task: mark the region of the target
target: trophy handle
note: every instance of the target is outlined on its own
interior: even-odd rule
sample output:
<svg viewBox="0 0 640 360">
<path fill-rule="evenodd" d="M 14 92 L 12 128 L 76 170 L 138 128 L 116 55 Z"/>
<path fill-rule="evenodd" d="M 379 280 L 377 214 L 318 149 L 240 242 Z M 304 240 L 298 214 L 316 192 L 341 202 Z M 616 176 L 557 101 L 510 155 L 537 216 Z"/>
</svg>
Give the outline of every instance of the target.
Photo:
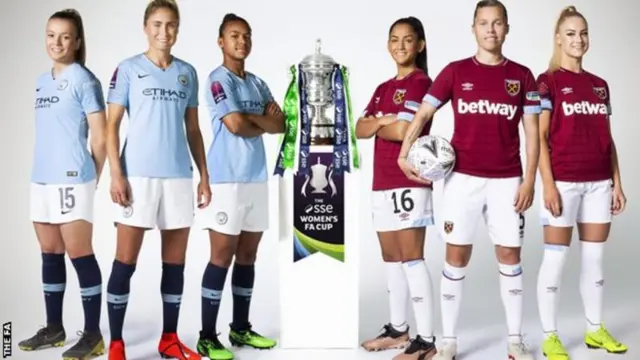
<svg viewBox="0 0 640 360">
<path fill-rule="evenodd" d="M 305 196 L 304 197 L 308 196 L 306 194 L 306 189 L 310 180 L 310 176 L 308 174 L 306 175 L 305 176 L 305 180 L 303 185 L 302 186 L 301 195 Z"/>
<path fill-rule="evenodd" d="M 332 176 L 333 174 L 333 169 L 332 169 L 329 174 L 328 178 L 329 184 L 330 187 L 332 192 L 331 197 L 333 197 L 337 195 L 337 189 L 336 185 Z"/>
</svg>

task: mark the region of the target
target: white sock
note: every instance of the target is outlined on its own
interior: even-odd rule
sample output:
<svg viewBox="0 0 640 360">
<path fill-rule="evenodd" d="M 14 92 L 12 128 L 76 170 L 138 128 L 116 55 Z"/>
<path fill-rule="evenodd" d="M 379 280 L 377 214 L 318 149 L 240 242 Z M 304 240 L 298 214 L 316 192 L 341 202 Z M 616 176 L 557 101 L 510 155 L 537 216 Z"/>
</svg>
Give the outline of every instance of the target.
<svg viewBox="0 0 640 360">
<path fill-rule="evenodd" d="M 433 331 L 433 290 L 430 275 L 428 269 L 424 260 L 414 260 L 404 263 L 404 269 L 407 279 L 413 307 L 414 314 L 416 322 L 417 332 L 422 338 L 428 341 L 434 336 Z"/>
<path fill-rule="evenodd" d="M 455 267 L 445 262 L 442 276 L 440 292 L 441 292 L 441 309 L 443 332 L 443 341 L 446 343 L 451 343 L 456 341 L 456 326 L 459 313 L 463 290 L 463 284 L 467 271 L 467 267 Z"/>
<path fill-rule="evenodd" d="M 603 268 L 602 261 L 604 249 L 604 243 L 598 243 L 581 241 L 581 266 L 580 291 L 582 296 L 588 332 L 597 331 L 600 327 L 602 315 L 603 299 L 603 287 L 604 283 L 603 276 Z"/>
<path fill-rule="evenodd" d="M 539 314 L 543 332 L 547 336 L 557 332 L 557 312 L 559 297 L 561 278 L 569 247 L 561 245 L 550 245 L 546 244 L 544 248 L 544 253 L 542 263 L 539 270 L 537 285 L 537 298 Z"/>
<path fill-rule="evenodd" d="M 407 331 L 407 306 L 409 291 L 407 280 L 404 271 L 402 262 L 386 262 L 387 276 L 389 299 L 390 324 L 398 331 Z"/>
<path fill-rule="evenodd" d="M 520 264 L 513 265 L 499 264 L 500 278 L 500 286 L 501 296 L 505 312 L 508 331 L 510 341 L 515 342 L 521 342 L 521 337 L 523 310 L 523 283 L 522 268 Z"/>
</svg>

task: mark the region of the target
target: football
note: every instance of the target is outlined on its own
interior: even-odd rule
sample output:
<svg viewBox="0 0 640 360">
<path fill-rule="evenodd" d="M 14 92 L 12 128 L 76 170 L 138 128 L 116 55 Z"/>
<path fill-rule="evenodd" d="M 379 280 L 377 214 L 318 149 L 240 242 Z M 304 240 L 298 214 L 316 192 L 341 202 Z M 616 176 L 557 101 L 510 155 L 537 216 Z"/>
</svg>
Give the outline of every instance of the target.
<svg viewBox="0 0 640 360">
<path fill-rule="evenodd" d="M 455 152 L 450 142 L 441 136 L 433 135 L 426 135 L 417 139 L 410 149 L 407 159 L 410 164 L 416 169 L 421 177 L 432 182 L 445 179 L 451 172 L 455 165 L 456 159 Z"/>
</svg>

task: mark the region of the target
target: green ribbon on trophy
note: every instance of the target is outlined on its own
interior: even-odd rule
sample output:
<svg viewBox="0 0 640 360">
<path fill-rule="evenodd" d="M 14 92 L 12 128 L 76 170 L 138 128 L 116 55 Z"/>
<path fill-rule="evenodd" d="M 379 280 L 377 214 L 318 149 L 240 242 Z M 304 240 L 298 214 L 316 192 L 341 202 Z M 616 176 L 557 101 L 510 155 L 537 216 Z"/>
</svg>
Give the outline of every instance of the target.
<svg viewBox="0 0 640 360">
<path fill-rule="evenodd" d="M 288 87 L 283 104 L 283 112 L 285 116 L 285 133 L 280 136 L 281 145 L 279 158 L 276 167 L 275 174 L 282 176 L 285 170 L 293 168 L 298 128 L 299 95 L 298 88 L 299 86 L 296 74 L 297 68 L 293 64 L 290 68 L 292 78 Z"/>
</svg>

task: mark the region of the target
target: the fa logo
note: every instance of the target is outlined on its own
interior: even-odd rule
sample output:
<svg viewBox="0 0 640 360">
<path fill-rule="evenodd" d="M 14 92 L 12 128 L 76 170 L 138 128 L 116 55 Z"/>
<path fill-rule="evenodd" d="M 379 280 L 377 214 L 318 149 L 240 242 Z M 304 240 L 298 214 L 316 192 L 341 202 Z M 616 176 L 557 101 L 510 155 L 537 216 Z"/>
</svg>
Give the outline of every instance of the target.
<svg viewBox="0 0 640 360">
<path fill-rule="evenodd" d="M 505 82 L 505 86 L 507 93 L 511 96 L 515 96 L 519 94 L 521 86 L 520 85 L 520 81 L 518 80 L 512 80 L 506 79 Z"/>
<path fill-rule="evenodd" d="M 2 333 L 3 331 L 3 341 L 2 348 L 3 346 L 2 358 L 8 358 L 12 356 L 12 322 L 8 322 L 3 324 Z"/>
<path fill-rule="evenodd" d="M 397 105 L 403 104 L 405 96 L 406 92 L 406 89 L 397 89 L 394 94 L 393 97 L 393 102 Z"/>
<path fill-rule="evenodd" d="M 607 91 L 605 87 L 594 87 L 593 90 L 596 95 L 602 100 L 605 100 L 607 97 Z"/>
</svg>

